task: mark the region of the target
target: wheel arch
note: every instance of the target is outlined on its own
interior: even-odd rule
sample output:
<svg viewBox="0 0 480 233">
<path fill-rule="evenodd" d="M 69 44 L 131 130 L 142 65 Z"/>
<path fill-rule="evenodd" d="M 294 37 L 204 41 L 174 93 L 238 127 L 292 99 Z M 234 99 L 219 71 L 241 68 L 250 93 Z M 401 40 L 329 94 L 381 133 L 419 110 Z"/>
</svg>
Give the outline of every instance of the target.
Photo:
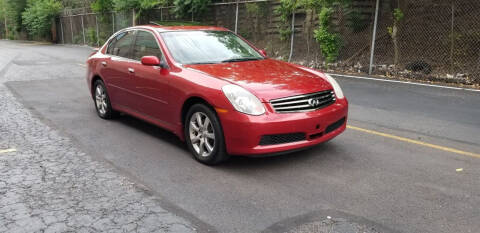
<svg viewBox="0 0 480 233">
<path fill-rule="evenodd" d="M 93 99 L 94 97 L 94 85 L 97 80 L 101 80 L 104 84 L 105 83 L 103 79 L 97 74 L 93 75 L 92 77 L 90 85 L 91 87 L 90 93 L 92 97 Z"/>
<path fill-rule="evenodd" d="M 188 111 L 190 108 L 192 106 L 199 103 L 204 104 L 208 107 L 210 107 L 215 113 L 216 115 L 216 112 L 212 104 L 211 104 L 206 100 L 203 98 L 199 96 L 191 96 L 185 100 L 182 106 L 181 111 L 181 116 L 180 114 L 181 120 L 180 118 L 182 126 L 184 125 L 187 115 Z"/>
<path fill-rule="evenodd" d="M 183 132 L 181 139 L 186 142 L 187 146 L 192 153 L 196 153 L 189 140 L 187 135 L 188 133 L 187 115 L 190 108 L 196 104 L 202 104 L 208 109 L 210 109 L 214 119 L 211 119 L 212 123 L 212 128 L 218 128 L 220 134 L 215 137 L 215 145 L 216 151 L 213 157 L 207 160 L 202 159 L 194 154 L 194 157 L 199 161 L 205 164 L 210 165 L 214 165 L 226 160 L 230 157 L 227 153 L 224 134 L 221 120 L 213 104 L 209 103 L 206 99 L 198 96 L 191 96 L 185 100 L 181 110 L 181 116 Z M 218 122 L 218 124 L 213 124 L 214 120 Z M 209 111 L 206 111 L 207 117 Z M 218 140 L 217 136 L 219 136 Z"/>
</svg>

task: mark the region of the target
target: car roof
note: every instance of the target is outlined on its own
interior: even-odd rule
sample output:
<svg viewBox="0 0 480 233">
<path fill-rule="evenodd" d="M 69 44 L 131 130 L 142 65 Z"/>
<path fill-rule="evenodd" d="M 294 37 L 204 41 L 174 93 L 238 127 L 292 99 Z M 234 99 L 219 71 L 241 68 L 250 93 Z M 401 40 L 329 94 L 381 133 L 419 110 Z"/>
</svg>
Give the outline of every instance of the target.
<svg viewBox="0 0 480 233">
<path fill-rule="evenodd" d="M 204 30 L 213 31 L 228 31 L 228 29 L 222 27 L 208 26 L 171 26 L 151 25 L 141 25 L 139 26 L 135 26 L 130 28 L 133 29 L 138 29 L 145 28 L 154 29 L 160 32 L 173 31 L 206 31 Z"/>
</svg>

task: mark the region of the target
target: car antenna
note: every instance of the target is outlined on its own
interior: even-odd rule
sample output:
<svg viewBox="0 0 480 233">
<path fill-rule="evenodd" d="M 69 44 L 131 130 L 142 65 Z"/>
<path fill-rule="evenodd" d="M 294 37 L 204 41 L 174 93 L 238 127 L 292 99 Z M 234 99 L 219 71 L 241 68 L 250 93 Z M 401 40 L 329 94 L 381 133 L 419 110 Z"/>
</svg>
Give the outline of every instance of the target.
<svg viewBox="0 0 480 233">
<path fill-rule="evenodd" d="M 159 26 L 163 26 L 155 22 L 151 21 L 149 23 L 153 25 Z"/>
</svg>

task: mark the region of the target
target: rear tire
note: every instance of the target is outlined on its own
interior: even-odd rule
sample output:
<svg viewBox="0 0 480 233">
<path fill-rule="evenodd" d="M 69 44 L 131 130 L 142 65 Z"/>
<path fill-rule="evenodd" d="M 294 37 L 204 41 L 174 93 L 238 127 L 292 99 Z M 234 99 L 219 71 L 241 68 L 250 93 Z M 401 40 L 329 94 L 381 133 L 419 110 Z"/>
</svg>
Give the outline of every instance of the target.
<svg viewBox="0 0 480 233">
<path fill-rule="evenodd" d="M 101 80 L 97 80 L 94 82 L 93 89 L 92 87 L 93 93 L 94 103 L 98 116 L 104 119 L 111 119 L 116 117 L 120 114 L 117 111 L 113 110 L 107 90 L 103 81 Z"/>
<path fill-rule="evenodd" d="M 227 160 L 229 156 L 226 152 L 223 131 L 219 120 L 215 112 L 207 106 L 203 104 L 195 104 L 188 111 L 184 125 L 184 129 L 185 139 L 188 147 L 196 160 L 207 165 L 215 165 Z"/>
</svg>

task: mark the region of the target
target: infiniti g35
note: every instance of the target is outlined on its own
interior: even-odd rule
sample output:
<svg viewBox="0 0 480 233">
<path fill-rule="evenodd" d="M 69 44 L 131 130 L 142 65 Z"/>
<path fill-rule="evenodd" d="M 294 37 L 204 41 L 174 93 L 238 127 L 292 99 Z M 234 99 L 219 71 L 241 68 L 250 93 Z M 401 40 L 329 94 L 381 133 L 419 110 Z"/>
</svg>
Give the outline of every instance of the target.
<svg viewBox="0 0 480 233">
<path fill-rule="evenodd" d="M 348 111 L 348 103 L 338 83 L 330 76 L 313 69 L 269 58 L 264 51 L 256 48 L 249 42 L 224 28 L 201 26 L 178 26 L 174 27 L 152 26 L 138 26 L 121 30 L 113 35 L 100 49 L 88 58 L 87 82 L 91 92 L 97 113 L 103 119 L 113 118 L 121 112 L 141 119 L 171 131 L 186 143 L 194 158 L 205 164 L 214 164 L 224 161 L 230 155 L 246 155 L 255 156 L 288 152 L 310 147 L 334 138 L 345 130 Z"/>
</svg>

